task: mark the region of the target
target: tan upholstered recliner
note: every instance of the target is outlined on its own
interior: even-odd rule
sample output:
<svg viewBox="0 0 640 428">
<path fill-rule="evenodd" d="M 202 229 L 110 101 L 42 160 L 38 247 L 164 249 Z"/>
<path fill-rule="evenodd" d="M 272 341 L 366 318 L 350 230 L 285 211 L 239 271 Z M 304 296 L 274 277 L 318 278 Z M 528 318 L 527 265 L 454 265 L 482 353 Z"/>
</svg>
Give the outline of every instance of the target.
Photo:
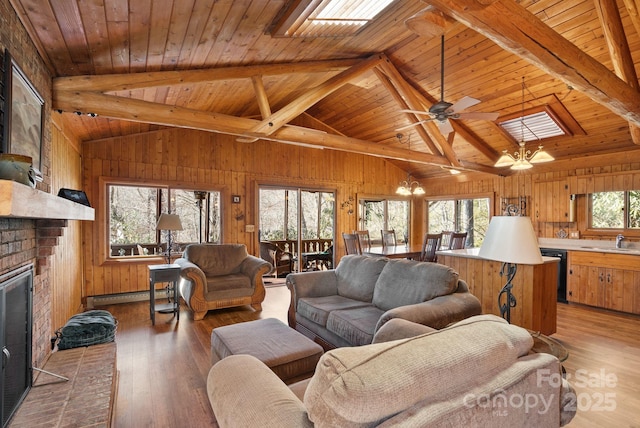
<svg viewBox="0 0 640 428">
<path fill-rule="evenodd" d="M 180 294 L 193 313 L 194 321 L 203 319 L 208 310 L 237 306 L 250 305 L 256 310 L 261 310 L 261 304 L 265 297 L 265 292 L 262 276 L 270 272 L 274 268 L 271 264 L 257 257 L 248 254 L 244 244 L 191 244 L 186 247 L 182 258 L 176 260 L 176 264 L 180 265 L 181 269 Z"/>
</svg>

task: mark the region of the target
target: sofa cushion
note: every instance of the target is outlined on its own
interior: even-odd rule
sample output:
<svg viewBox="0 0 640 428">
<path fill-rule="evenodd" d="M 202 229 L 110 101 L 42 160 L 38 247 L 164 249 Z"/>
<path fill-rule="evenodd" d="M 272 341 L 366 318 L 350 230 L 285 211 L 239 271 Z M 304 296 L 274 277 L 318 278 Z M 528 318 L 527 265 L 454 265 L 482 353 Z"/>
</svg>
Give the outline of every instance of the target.
<svg viewBox="0 0 640 428">
<path fill-rule="evenodd" d="M 370 303 L 360 301 L 351 299 L 337 295 L 332 295 L 321 297 L 311 297 L 301 298 L 298 300 L 297 313 L 305 318 L 310 320 L 322 326 L 326 326 L 330 312 L 343 309 L 352 309 L 365 306 L 371 306 Z"/>
<path fill-rule="evenodd" d="M 381 272 L 389 260 L 381 257 L 371 257 L 356 255 L 347 255 L 342 258 L 335 271 L 337 279 L 338 294 L 345 297 L 371 303 L 374 292 L 374 287 Z"/>
<path fill-rule="evenodd" d="M 190 244 L 185 249 L 183 257 L 195 264 L 203 271 L 206 277 L 226 275 L 240 272 L 240 266 L 244 260 L 248 255 L 245 244 Z"/>
<path fill-rule="evenodd" d="M 346 340 L 354 346 L 359 346 L 369 344 L 372 342 L 373 337 L 377 323 L 383 312 L 374 306 L 370 305 L 365 307 L 353 308 L 345 310 L 335 310 L 330 313 L 327 321 L 326 328 L 330 331 Z"/>
<path fill-rule="evenodd" d="M 448 295 L 456 291 L 458 279 L 458 273 L 451 268 L 440 264 L 407 260 L 391 260 L 383 269 L 376 282 L 372 301 L 375 306 L 385 311 L 397 307 L 419 303 L 441 296 Z"/>
<path fill-rule="evenodd" d="M 334 349 L 324 354 L 316 368 L 316 373 L 309 383 L 304 399 L 310 420 L 318 427 L 343 427 L 375 425 L 384 420 L 423 400 L 427 403 L 442 401 L 460 394 L 468 387 L 470 378 L 479 383 L 487 382 L 528 352 L 533 343 L 531 335 L 524 329 L 507 323 L 503 319 L 493 315 L 480 315 L 463 321 L 447 328 L 412 338 L 360 347 L 349 347 Z"/>
</svg>

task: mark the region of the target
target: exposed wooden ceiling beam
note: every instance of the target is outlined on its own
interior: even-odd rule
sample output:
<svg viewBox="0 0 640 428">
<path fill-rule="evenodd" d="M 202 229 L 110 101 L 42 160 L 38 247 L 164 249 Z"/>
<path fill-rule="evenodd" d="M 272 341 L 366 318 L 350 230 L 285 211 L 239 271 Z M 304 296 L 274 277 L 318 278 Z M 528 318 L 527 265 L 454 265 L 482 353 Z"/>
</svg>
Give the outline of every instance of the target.
<svg viewBox="0 0 640 428">
<path fill-rule="evenodd" d="M 215 132 L 244 137 L 256 137 L 249 131 L 261 122 L 256 120 L 162 104 L 94 92 L 76 91 L 54 91 L 53 108 L 57 110 L 70 111 L 89 111 L 104 117 L 132 121 Z M 367 141 L 331 134 L 313 129 L 294 126 L 284 126 L 271 136 L 260 136 L 261 139 L 289 144 L 317 147 L 392 159 L 439 166 L 449 166 L 449 161 L 444 157 L 431 154 L 418 152 L 396 147 L 384 146 Z"/>
<path fill-rule="evenodd" d="M 595 8 L 598 14 L 610 54 L 612 61 L 615 73 L 633 88 L 638 90 L 639 86 L 634 64 L 631 54 L 616 0 L 594 0 Z M 640 130 L 636 124 L 630 123 L 630 131 L 634 144 L 640 144 Z"/>
<path fill-rule="evenodd" d="M 483 6 L 476 0 L 423 0 L 423 2 L 431 4 L 470 28 L 482 34 L 506 50 L 527 60 L 542 70 L 566 83 L 635 125 L 640 125 L 640 93 L 622 80 L 600 63 L 585 53 L 527 10 L 511 0 L 498 0 L 490 5 Z"/>
<path fill-rule="evenodd" d="M 249 132 L 250 134 L 263 135 L 271 135 L 287 123 L 301 114 L 316 103 L 329 95 L 355 78 L 370 70 L 384 60 L 380 54 L 376 54 L 364 60 L 297 97 L 297 98 L 276 112 L 265 118 Z"/>
<path fill-rule="evenodd" d="M 631 19 L 637 34 L 640 36 L 640 7 L 637 0 L 623 0 L 628 13 Z"/>
<path fill-rule="evenodd" d="M 439 10 L 431 6 L 427 6 L 426 8 L 406 20 L 405 25 L 413 32 L 421 36 L 430 38 L 442 35 L 449 28 L 457 22 Z"/>
<path fill-rule="evenodd" d="M 244 79 L 259 75 L 263 76 L 299 73 L 339 72 L 360 63 L 363 59 L 341 59 L 337 60 L 313 61 L 294 63 L 287 63 L 243 66 L 193 70 L 166 71 L 101 75 L 90 75 L 54 78 L 54 90 L 76 90 L 104 92 L 140 89 L 149 87 L 168 86 L 222 80 Z"/>
</svg>

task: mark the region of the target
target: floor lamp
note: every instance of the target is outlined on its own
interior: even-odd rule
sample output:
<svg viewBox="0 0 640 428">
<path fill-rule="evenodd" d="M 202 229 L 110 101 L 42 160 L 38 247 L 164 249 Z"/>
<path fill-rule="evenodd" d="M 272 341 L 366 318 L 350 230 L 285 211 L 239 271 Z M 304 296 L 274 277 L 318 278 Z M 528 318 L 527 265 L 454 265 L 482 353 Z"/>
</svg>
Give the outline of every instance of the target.
<svg viewBox="0 0 640 428">
<path fill-rule="evenodd" d="M 521 216 L 494 216 L 491 220 L 490 224 L 478 254 L 481 258 L 503 262 L 499 276 L 506 276 L 507 280 L 500 292 L 498 298 L 498 304 L 500 311 L 500 315 L 510 323 L 510 309 L 516 306 L 516 299 L 512 292 L 513 283 L 512 282 L 517 270 L 517 264 L 526 264 L 531 265 L 543 263 L 538 241 L 529 217 Z"/>
<path fill-rule="evenodd" d="M 177 214 L 162 213 L 158 219 L 156 229 L 161 231 L 166 229 L 167 233 L 167 251 L 166 249 L 167 264 L 171 263 L 170 259 L 172 243 L 171 240 L 173 231 L 183 230 L 180 218 Z"/>
</svg>

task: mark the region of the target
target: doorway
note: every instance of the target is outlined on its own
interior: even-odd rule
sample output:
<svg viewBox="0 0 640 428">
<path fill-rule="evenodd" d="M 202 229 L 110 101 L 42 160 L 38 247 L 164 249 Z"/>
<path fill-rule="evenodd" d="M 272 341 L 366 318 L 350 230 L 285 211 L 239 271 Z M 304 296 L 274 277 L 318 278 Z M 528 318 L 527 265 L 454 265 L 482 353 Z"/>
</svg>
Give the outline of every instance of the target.
<svg viewBox="0 0 640 428">
<path fill-rule="evenodd" d="M 284 252 L 290 254 L 294 262 L 292 267 L 292 271 L 300 271 L 332 268 L 334 263 L 333 254 L 333 249 L 335 234 L 335 191 L 305 188 L 264 186 L 259 186 L 259 242 L 270 242 L 275 244 Z"/>
</svg>

